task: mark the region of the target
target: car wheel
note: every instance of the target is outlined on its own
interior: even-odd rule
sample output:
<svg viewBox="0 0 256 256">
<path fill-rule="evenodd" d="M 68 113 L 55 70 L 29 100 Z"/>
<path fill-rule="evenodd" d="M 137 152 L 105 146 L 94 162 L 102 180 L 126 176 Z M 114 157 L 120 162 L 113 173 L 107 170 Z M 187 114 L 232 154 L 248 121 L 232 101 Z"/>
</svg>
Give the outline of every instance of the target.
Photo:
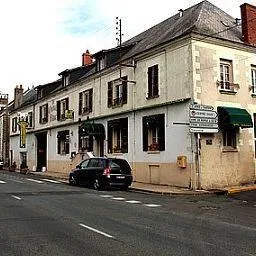
<svg viewBox="0 0 256 256">
<path fill-rule="evenodd" d="M 79 183 L 77 179 L 78 178 L 73 177 L 75 176 L 73 174 L 69 179 L 69 183 L 72 185 L 79 185 Z"/>
<path fill-rule="evenodd" d="M 101 190 L 102 188 L 102 186 L 100 184 L 98 179 L 95 179 L 93 184 L 93 188 L 96 190 Z"/>
<path fill-rule="evenodd" d="M 124 185 L 126 186 L 121 187 L 121 190 L 126 191 L 127 191 L 129 186 L 128 185 Z"/>
</svg>

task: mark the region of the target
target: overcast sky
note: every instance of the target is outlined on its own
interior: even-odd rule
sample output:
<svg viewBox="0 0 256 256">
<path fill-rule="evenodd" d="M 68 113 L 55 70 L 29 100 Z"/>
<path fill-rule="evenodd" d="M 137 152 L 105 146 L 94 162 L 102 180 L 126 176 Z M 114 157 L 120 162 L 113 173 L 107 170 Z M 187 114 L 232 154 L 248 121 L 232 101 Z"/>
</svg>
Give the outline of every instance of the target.
<svg viewBox="0 0 256 256">
<path fill-rule="evenodd" d="M 53 81 L 59 78 L 57 74 L 68 68 L 80 66 L 82 53 L 88 49 L 92 54 L 99 50 L 116 46 L 115 23 L 116 16 L 122 19 L 122 28 L 124 35 L 123 39 L 124 41 L 177 13 L 179 9 L 185 9 L 200 2 L 199 0 L 181 0 L 177 1 L 165 0 L 150 1 L 146 0 L 131 0 L 127 1 L 113 0 L 9 0 L 7 1 L 1 1 L 0 8 L 1 9 L 0 20 L 1 41 L 0 48 L 0 72 L 1 76 L 0 89 L 0 93 L 9 93 L 9 99 L 13 99 L 13 91 L 16 85 L 22 84 L 25 89 L 35 86 Z M 241 0 L 211 0 L 211 2 L 235 18 L 240 18 L 240 5 L 246 1 Z M 256 0 L 252 1 L 248 0 L 245 2 L 256 5 Z"/>
</svg>

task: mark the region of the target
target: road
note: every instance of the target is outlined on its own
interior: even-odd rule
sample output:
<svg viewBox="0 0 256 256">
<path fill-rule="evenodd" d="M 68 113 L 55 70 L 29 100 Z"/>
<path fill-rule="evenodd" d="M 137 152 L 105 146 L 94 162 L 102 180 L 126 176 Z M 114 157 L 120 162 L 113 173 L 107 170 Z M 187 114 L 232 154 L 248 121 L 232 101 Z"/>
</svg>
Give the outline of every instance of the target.
<svg viewBox="0 0 256 256">
<path fill-rule="evenodd" d="M 25 175 L 14 173 L 0 172 L 0 256 L 11 255 L 33 256 L 48 255 L 76 255 L 112 255 L 197 255 L 228 255 L 251 256 L 256 254 L 256 192 L 240 194 L 230 197 L 224 195 L 172 196 L 164 196 L 153 194 L 145 194 L 128 191 L 111 190 L 105 191 L 97 191 L 83 187 L 74 187 L 58 181 L 32 175 Z"/>
</svg>

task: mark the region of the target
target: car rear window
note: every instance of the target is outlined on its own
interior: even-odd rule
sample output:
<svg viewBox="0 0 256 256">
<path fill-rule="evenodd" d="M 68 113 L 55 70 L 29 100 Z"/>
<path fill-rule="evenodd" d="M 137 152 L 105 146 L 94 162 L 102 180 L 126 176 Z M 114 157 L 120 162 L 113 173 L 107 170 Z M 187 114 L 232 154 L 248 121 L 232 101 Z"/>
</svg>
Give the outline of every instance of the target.
<svg viewBox="0 0 256 256">
<path fill-rule="evenodd" d="M 127 172 L 131 172 L 131 169 L 129 164 L 126 160 L 120 159 L 111 159 L 110 163 L 110 167 L 113 168 L 119 168 Z"/>
</svg>

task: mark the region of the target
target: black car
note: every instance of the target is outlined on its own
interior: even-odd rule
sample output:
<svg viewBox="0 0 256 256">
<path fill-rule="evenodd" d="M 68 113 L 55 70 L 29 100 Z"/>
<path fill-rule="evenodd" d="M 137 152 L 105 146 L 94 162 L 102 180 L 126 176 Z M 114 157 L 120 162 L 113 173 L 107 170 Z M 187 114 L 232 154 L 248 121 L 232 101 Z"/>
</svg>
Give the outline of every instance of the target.
<svg viewBox="0 0 256 256">
<path fill-rule="evenodd" d="M 103 189 L 108 186 L 113 186 L 118 187 L 125 190 L 131 185 L 132 181 L 132 177 L 131 168 L 128 162 L 124 159 L 116 158 L 97 157 L 84 160 L 73 170 L 72 171 L 69 176 L 69 183 L 73 185 L 86 184 L 93 186 L 97 190 Z"/>
</svg>

